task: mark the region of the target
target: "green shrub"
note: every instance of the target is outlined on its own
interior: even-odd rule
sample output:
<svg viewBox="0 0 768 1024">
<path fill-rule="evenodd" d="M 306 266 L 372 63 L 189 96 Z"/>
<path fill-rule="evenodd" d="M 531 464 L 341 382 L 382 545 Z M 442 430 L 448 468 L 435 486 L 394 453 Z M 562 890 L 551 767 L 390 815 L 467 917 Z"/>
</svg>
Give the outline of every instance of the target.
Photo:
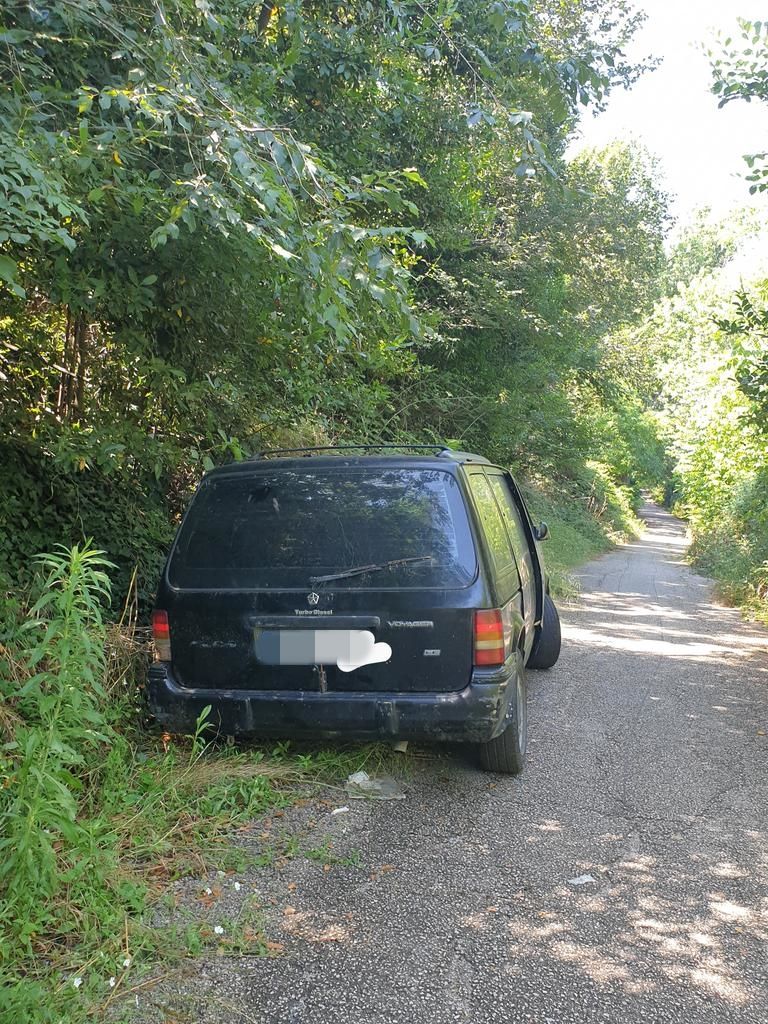
<svg viewBox="0 0 768 1024">
<path fill-rule="evenodd" d="M 138 597 L 144 610 L 150 605 L 167 548 L 173 535 L 173 517 L 179 511 L 165 493 L 171 490 L 167 480 L 162 484 L 150 473 L 131 466 L 110 470 L 97 466 L 80 470 L 63 464 L 37 443 L 8 440 L 0 443 L 0 569 L 15 586 L 25 586 L 34 579 L 34 554 L 59 544 L 68 547 L 90 537 L 112 562 L 112 584 L 118 609 L 128 593 L 135 571 Z"/>
<path fill-rule="evenodd" d="M 768 468 L 763 468 L 742 480 L 734 487 L 727 500 L 706 515 L 699 514 L 695 522 L 694 537 L 691 552 L 693 560 L 702 571 L 716 580 L 720 593 L 730 603 L 743 606 L 754 616 L 768 620 Z"/>
<path fill-rule="evenodd" d="M 28 947 L 64 881 L 58 865 L 57 846 L 85 849 L 92 841 L 77 818 L 77 793 L 83 786 L 77 774 L 83 769 L 88 751 L 111 740 L 111 730 L 103 713 L 104 627 L 100 602 L 109 598 L 110 586 L 102 553 L 87 544 L 37 559 L 45 573 L 44 590 L 17 631 L 17 639 L 26 642 L 18 660 L 24 672 L 19 687 L 16 680 L 2 681 L 4 699 L 22 721 L 3 749 L 11 769 L 4 792 L 0 824 L 0 882 L 6 891 L 1 924 L 13 939 Z M 68 884 L 91 866 L 81 860 L 67 874 Z"/>
</svg>

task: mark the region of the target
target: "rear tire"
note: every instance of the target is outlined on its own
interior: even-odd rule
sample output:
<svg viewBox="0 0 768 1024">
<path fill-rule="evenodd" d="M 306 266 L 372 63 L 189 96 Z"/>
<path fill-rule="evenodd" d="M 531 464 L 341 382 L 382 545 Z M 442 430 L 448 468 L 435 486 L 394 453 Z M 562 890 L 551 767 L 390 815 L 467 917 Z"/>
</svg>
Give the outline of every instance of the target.
<svg viewBox="0 0 768 1024">
<path fill-rule="evenodd" d="M 504 731 L 498 736 L 487 742 L 480 745 L 480 761 L 484 770 L 502 774 L 519 774 L 523 769 L 527 744 L 527 693 L 522 655 L 518 659 L 516 676 L 514 682 L 515 692 L 511 700 Z"/>
<path fill-rule="evenodd" d="M 545 594 L 542 624 L 539 628 L 532 650 L 527 663 L 527 667 L 533 669 L 550 669 L 558 660 L 561 649 L 561 629 L 559 615 L 553 600 L 549 594 Z"/>
</svg>

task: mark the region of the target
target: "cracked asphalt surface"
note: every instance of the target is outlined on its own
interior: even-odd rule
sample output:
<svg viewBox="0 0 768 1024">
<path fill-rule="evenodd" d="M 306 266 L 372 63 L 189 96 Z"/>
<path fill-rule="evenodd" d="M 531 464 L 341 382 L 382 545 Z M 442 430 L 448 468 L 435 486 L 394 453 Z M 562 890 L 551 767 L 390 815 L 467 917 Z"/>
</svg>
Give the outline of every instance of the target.
<svg viewBox="0 0 768 1024">
<path fill-rule="evenodd" d="M 324 869 L 321 863 L 299 857 L 239 877 L 240 891 L 226 878 L 220 911 L 236 915 L 239 900 L 256 893 L 269 937 L 283 948 L 275 957 L 213 957 L 195 962 L 193 970 L 143 994 L 126 1019 L 224 1024 L 381 1024 L 385 1022 L 586 1024 L 637 1021 L 647 1024 L 767 1024 L 768 1015 L 768 633 L 714 602 L 710 584 L 684 566 L 685 529 L 676 519 L 649 505 L 645 535 L 584 567 L 579 598 L 563 608 L 564 646 L 560 662 L 551 672 L 530 673 L 529 763 L 520 779 L 484 775 L 462 750 L 420 751 L 403 779 L 408 799 L 396 802 L 316 801 L 287 813 L 280 823 L 317 844 L 330 837 L 335 856 L 356 861 Z M 346 804 L 350 812 L 332 816 L 331 807 Z"/>
</svg>

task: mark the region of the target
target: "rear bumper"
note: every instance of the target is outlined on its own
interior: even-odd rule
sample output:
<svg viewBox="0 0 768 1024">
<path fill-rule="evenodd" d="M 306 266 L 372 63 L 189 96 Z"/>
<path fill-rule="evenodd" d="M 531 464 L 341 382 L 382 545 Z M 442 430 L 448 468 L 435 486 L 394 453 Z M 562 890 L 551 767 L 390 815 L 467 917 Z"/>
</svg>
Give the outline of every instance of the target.
<svg viewBox="0 0 768 1024">
<path fill-rule="evenodd" d="M 184 688 L 175 681 L 169 664 L 158 662 L 151 667 L 148 680 L 148 695 L 150 710 L 160 723 L 174 733 L 191 733 L 202 710 L 211 705 L 210 721 L 222 734 L 279 738 L 310 737 L 365 739 L 424 739 L 436 741 L 485 742 L 502 731 L 513 691 L 514 663 L 499 670 L 476 670 L 469 685 L 461 691 L 450 693 L 358 693 L 287 691 L 257 691 Z"/>
</svg>

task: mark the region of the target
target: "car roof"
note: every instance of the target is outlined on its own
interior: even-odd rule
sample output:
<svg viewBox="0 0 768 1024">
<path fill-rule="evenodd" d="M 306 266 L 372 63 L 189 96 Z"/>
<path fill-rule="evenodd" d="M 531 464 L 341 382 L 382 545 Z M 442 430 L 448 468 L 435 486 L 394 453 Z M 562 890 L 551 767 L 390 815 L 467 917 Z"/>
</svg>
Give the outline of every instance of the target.
<svg viewBox="0 0 768 1024">
<path fill-rule="evenodd" d="M 384 447 L 361 452 L 360 448 L 346 447 L 319 449 L 284 449 L 262 452 L 251 458 L 216 468 L 207 473 L 207 477 L 236 473 L 249 473 L 266 467 L 284 469 L 306 469 L 311 467 L 368 467 L 383 468 L 395 465 L 412 468 L 425 467 L 446 469 L 450 466 L 469 464 L 493 465 L 487 458 L 474 453 L 459 451 L 437 446 L 425 446 L 418 452 Z"/>
</svg>

